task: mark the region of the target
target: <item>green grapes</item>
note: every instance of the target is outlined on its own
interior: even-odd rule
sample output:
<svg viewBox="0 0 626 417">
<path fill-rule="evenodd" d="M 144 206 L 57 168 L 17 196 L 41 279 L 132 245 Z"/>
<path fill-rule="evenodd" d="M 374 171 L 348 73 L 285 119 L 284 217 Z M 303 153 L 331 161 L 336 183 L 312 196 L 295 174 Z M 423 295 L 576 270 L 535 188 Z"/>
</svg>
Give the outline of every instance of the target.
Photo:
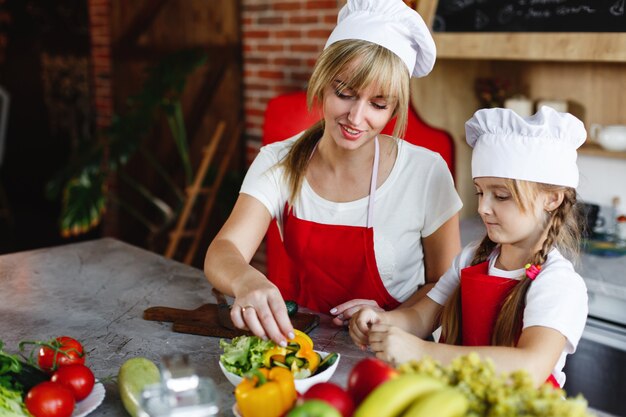
<svg viewBox="0 0 626 417">
<path fill-rule="evenodd" d="M 398 367 L 399 373 L 418 373 L 428 375 L 457 388 L 467 397 L 470 405 L 466 417 L 509 417 L 513 416 L 536 417 L 590 417 L 593 415 L 588 412 L 586 400 L 581 396 L 566 398 L 564 391 L 545 384 L 538 388 L 534 384 L 529 374 L 525 371 L 520 370 L 507 374 L 500 374 L 496 372 L 493 362 L 488 359 L 482 360 L 476 352 L 456 358 L 449 366 L 443 366 L 438 362 L 430 358 L 405 363 Z"/>
</svg>

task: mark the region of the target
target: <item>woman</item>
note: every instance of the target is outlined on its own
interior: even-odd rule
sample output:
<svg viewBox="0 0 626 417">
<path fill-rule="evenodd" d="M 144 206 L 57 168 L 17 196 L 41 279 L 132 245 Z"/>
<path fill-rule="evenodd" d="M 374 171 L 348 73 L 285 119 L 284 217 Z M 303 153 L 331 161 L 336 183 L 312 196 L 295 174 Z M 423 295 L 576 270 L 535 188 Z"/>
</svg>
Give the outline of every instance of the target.
<svg viewBox="0 0 626 417">
<path fill-rule="evenodd" d="M 402 135 L 408 113 L 410 76 L 422 77 L 429 73 L 435 62 L 435 45 L 421 17 L 400 0 L 352 0 L 340 11 L 338 22 L 315 66 L 308 88 L 309 106 L 321 106 L 323 120 L 296 137 L 264 147 L 248 171 L 233 212 L 208 249 L 205 262 L 205 274 L 214 287 L 236 298 L 230 313 L 235 325 L 284 345 L 293 332 L 283 299 L 292 299 L 302 306 L 334 315 L 336 324 L 347 323 L 351 316 L 364 306 L 391 310 L 401 304 L 410 305 L 423 295 L 445 271 L 460 248 L 458 212 L 462 205 L 445 162 L 439 155 L 395 138 Z M 249 264 L 273 218 L 277 219 L 287 251 L 294 266 L 294 276 L 268 279 Z M 394 115 L 397 119 L 394 139 L 379 133 Z"/>
</svg>

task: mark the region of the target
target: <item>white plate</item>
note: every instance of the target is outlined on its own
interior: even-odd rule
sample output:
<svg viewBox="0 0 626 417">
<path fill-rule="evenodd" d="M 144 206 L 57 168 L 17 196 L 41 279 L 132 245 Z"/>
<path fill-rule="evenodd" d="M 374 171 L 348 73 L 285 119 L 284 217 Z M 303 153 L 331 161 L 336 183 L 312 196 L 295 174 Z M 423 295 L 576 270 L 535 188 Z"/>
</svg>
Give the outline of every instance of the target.
<svg viewBox="0 0 626 417">
<path fill-rule="evenodd" d="M 96 382 L 90 394 L 84 399 L 76 404 L 72 417 L 83 417 L 95 410 L 103 401 L 105 396 L 105 389 L 102 383 Z"/>
<path fill-rule="evenodd" d="M 232 407 L 232 411 L 235 417 L 242 417 L 241 413 L 240 412 L 236 402 L 235 402 Z"/>
<path fill-rule="evenodd" d="M 294 380 L 296 389 L 301 395 L 305 392 L 313 385 L 320 382 L 326 382 L 331 378 L 335 371 L 341 358 L 341 354 L 338 354 L 337 361 L 327 369 L 319 374 L 307 378 Z M 242 377 L 228 371 L 218 359 L 218 361 L 220 368 L 228 380 L 233 386 L 237 386 L 242 381 Z M 323 360 L 329 353 L 317 351 Z"/>
</svg>

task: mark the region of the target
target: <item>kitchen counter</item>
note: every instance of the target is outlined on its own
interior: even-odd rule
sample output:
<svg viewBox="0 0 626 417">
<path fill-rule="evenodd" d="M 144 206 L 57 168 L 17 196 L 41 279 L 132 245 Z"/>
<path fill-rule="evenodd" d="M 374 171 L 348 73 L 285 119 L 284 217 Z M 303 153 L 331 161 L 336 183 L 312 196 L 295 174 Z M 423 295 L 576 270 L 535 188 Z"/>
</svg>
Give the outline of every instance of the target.
<svg viewBox="0 0 626 417">
<path fill-rule="evenodd" d="M 20 340 L 44 340 L 63 335 L 75 337 L 83 343 L 88 353 L 87 364 L 98 378 L 104 381 L 106 392 L 104 403 L 89 415 L 95 417 L 107 416 L 128 417 L 118 396 L 117 384 L 109 378 L 116 376 L 120 366 L 130 357 L 143 356 L 159 363 L 162 355 L 178 352 L 188 353 L 199 374 L 214 379 L 219 393 L 219 404 L 222 416 L 232 416 L 231 408 L 234 402 L 233 387 L 222 374 L 218 366 L 220 352 L 219 339 L 172 332 L 170 323 L 142 320 L 142 313 L 147 307 L 160 306 L 193 309 L 207 302 L 216 302 L 202 271 L 113 239 L 106 238 L 92 241 L 0 256 L 0 315 L 2 319 L 1 337 L 8 351 L 14 353 Z M 368 354 L 359 350 L 352 342 L 347 332 L 332 325 L 328 317 L 322 316 L 320 325 L 310 333 L 318 350 L 340 352 L 341 359 L 332 381 L 346 387 L 348 373 L 355 363 Z"/>
<path fill-rule="evenodd" d="M 219 339 L 171 332 L 171 324 L 142 320 L 142 313 L 148 307 L 157 305 L 190 309 L 215 300 L 202 271 L 113 239 L 105 238 L 97 240 L 0 256 L 0 315 L 2 319 L 1 337 L 8 351 L 14 352 L 19 341 L 37 339 L 44 340 L 63 335 L 69 335 L 81 341 L 88 351 L 87 363 L 98 379 L 102 380 L 106 390 L 105 402 L 89 416 L 98 417 L 107 416 L 128 417 L 119 398 L 116 382 L 110 378 L 116 376 L 120 366 L 129 358 L 143 356 L 159 363 L 162 355 L 178 352 L 187 353 L 200 375 L 211 377 L 217 386 L 221 416 L 232 416 L 231 407 L 234 403 L 233 388 L 217 366 L 220 353 Z M 342 356 L 336 372 L 330 380 L 346 387 L 348 373 L 357 361 L 368 355 L 352 343 L 347 332 L 332 325 L 329 316 L 321 316 L 320 325 L 310 333 L 318 350 L 339 352 Z M 473 224 L 463 223 L 463 236 L 465 241 L 481 231 Z"/>
</svg>

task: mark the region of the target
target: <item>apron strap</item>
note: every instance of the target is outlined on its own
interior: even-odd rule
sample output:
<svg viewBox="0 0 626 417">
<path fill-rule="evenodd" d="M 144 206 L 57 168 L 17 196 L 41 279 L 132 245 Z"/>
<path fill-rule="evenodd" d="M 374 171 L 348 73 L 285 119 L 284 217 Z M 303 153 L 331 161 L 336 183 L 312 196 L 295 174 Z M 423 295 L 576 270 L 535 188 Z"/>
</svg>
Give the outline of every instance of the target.
<svg viewBox="0 0 626 417">
<path fill-rule="evenodd" d="M 379 164 L 379 144 L 378 137 L 375 137 L 375 151 L 371 179 L 369 198 L 368 205 L 367 228 L 373 228 L 375 197 L 377 185 L 377 180 Z"/>
</svg>

